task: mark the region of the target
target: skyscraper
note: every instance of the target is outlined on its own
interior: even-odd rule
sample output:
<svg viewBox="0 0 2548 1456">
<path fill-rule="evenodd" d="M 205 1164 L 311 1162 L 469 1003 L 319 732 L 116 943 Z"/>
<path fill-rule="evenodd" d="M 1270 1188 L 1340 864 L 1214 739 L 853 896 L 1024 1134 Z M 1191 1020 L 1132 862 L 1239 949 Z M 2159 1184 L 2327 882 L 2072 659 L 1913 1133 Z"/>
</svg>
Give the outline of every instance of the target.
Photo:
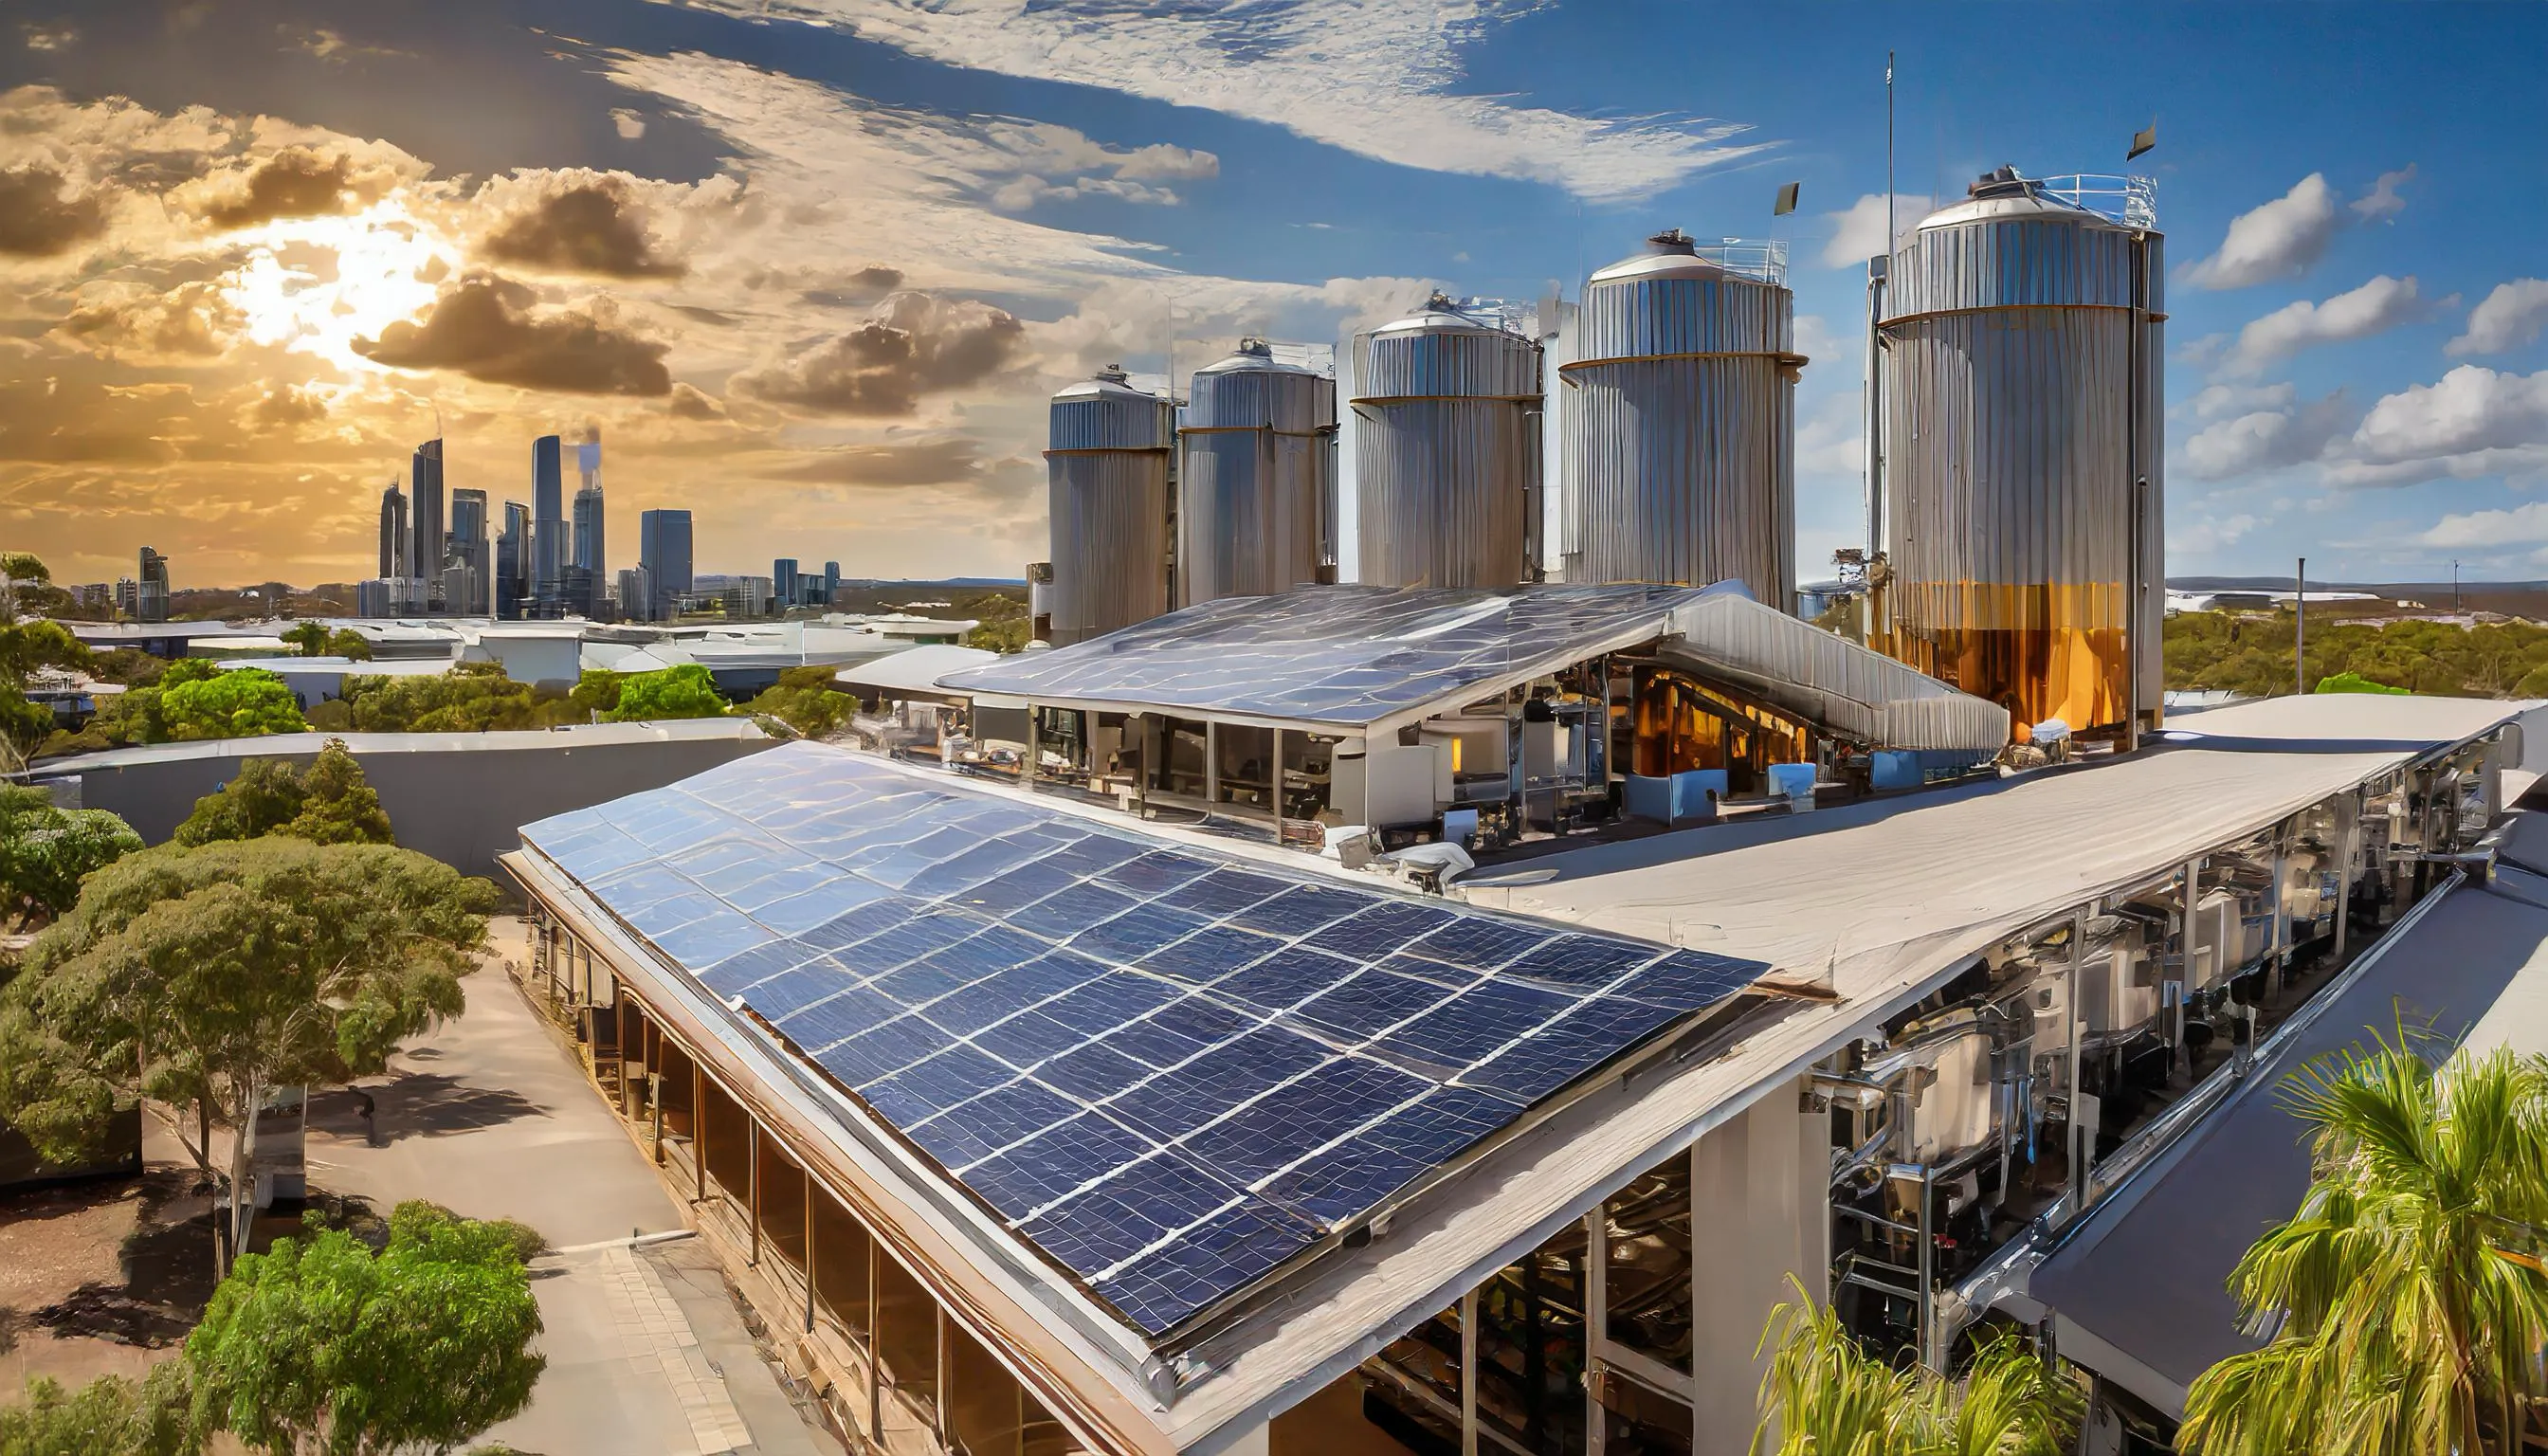
<svg viewBox="0 0 2548 1456">
<path fill-rule="evenodd" d="M 143 622 L 163 622 L 168 619 L 171 590 L 167 557 L 144 545 L 138 552 L 138 576 L 132 614 L 137 620 Z"/>
<path fill-rule="evenodd" d="M 451 518 L 448 555 L 452 566 L 461 570 L 463 589 L 460 598 L 447 601 L 448 608 L 457 614 L 486 615 L 493 609 L 489 530 L 489 500 L 485 490 L 463 488 L 450 492 Z"/>
<path fill-rule="evenodd" d="M 640 513 L 640 565 L 646 570 L 652 591 L 665 609 L 657 615 L 669 614 L 671 599 L 693 592 L 692 517 L 688 509 L 653 509 Z"/>
<path fill-rule="evenodd" d="M 380 509 L 378 578 L 389 579 L 404 575 L 410 546 L 407 500 L 394 479 L 383 493 Z"/>
<path fill-rule="evenodd" d="M 408 575 L 426 580 L 428 592 L 438 593 L 440 574 L 445 564 L 445 520 L 443 475 L 443 441 L 437 437 L 417 447 L 412 456 L 410 498 L 410 554 Z M 427 599 L 427 609 L 439 604 Z"/>
<path fill-rule="evenodd" d="M 798 603 L 800 588 L 799 562 L 793 558 L 774 559 L 772 580 L 773 611 L 781 614 Z"/>
<path fill-rule="evenodd" d="M 828 607 L 834 605 L 841 580 L 840 564 L 836 561 L 827 561 L 824 568 L 822 600 L 820 604 Z"/>
<path fill-rule="evenodd" d="M 530 594 L 525 578 L 531 539 L 530 511 L 521 502 L 508 500 L 504 503 L 503 530 L 496 545 L 495 613 L 502 619 L 518 619 L 524 614 L 525 598 Z"/>
<path fill-rule="evenodd" d="M 604 499 L 599 475 L 600 447 L 596 439 L 579 444 L 580 487 L 574 499 L 574 563 L 590 586 L 568 605 L 595 617 L 606 616 L 609 584 L 604 527 Z"/>
<path fill-rule="evenodd" d="M 563 614 L 562 573 L 571 560 L 565 519 L 562 475 L 562 442 L 558 435 L 545 435 L 534 440 L 531 559 L 527 569 L 529 592 L 535 600 L 534 615 L 554 618 Z"/>
</svg>

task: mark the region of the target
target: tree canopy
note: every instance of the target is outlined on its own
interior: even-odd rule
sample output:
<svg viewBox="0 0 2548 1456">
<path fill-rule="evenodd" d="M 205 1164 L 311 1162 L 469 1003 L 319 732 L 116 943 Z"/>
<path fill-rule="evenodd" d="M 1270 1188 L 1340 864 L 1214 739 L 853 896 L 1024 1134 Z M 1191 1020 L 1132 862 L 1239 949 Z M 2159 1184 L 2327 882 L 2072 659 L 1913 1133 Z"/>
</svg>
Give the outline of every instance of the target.
<svg viewBox="0 0 2548 1456">
<path fill-rule="evenodd" d="M 260 669 L 241 669 L 168 685 L 168 675 L 163 675 L 160 707 L 168 737 L 173 740 L 221 739 L 308 731 L 295 696 L 280 677 Z"/>
<path fill-rule="evenodd" d="M 2201 1456 L 2263 1456 L 2339 1451 L 2370 1456 L 2514 1456 L 2527 1403 L 2541 1397 L 2537 1360 L 2548 1339 L 2548 1274 L 2540 1260 L 2548 1230 L 2548 1057 L 2519 1057 L 2503 1048 L 2437 1067 L 2409 1046 L 2384 1046 L 2369 1053 L 2348 1052 L 2303 1069 L 2288 1090 L 2292 1108 L 2313 1130 L 2313 1181 L 2293 1219 L 2269 1230 L 2242 1256 L 2230 1281 L 2247 1321 L 2279 1316 L 2279 1330 L 2264 1347 L 2221 1361 L 2191 1385 L 2178 1443 Z"/>
<path fill-rule="evenodd" d="M 280 834 L 323 844 L 394 844 L 390 821 L 376 791 L 369 786 L 359 763 L 342 740 L 330 738 L 307 769 L 297 769 L 285 760 L 250 759 L 234 776 L 214 793 L 201 798 L 174 834 L 177 844 L 191 846 Z"/>
<path fill-rule="evenodd" d="M 782 671 L 776 683 L 746 704 L 746 711 L 775 717 L 808 737 L 821 738 L 833 731 L 855 709 L 855 700 L 834 688 L 835 666 L 817 664 Z"/>
<path fill-rule="evenodd" d="M 358 1456 L 401 1451 L 445 1451 L 525 1409 L 546 1361 L 530 1347 L 543 1325 L 515 1242 L 503 1228 L 462 1220 L 422 1203 L 406 1203 L 393 1210 L 387 1246 L 377 1254 L 351 1234 L 310 1222 L 305 1236 L 279 1240 L 269 1254 L 245 1256 L 219 1289 L 185 1348 L 196 1381 L 194 1410 L 203 1426 L 228 1431 L 253 1451 Z"/>
<path fill-rule="evenodd" d="M 120 817 L 106 810 L 57 808 L 44 789 L 22 785 L 0 785 L 0 918 L 22 927 L 50 921 L 74 905 L 84 876 L 144 846 L 138 835 Z"/>
<path fill-rule="evenodd" d="M 278 633 L 279 640 L 298 649 L 299 655 L 305 657 L 317 657 L 324 654 L 328 633 L 324 624 L 314 620 L 300 622 Z"/>
<path fill-rule="evenodd" d="M 191 1389 L 186 1364 L 172 1359 L 155 1366 L 141 1382 L 115 1375 L 101 1376 L 76 1391 L 65 1391 L 56 1381 L 40 1377 L 29 1381 L 22 1403 L 0 1407 L 0 1456 L 192 1456 L 202 1445 L 191 1429 Z"/>
<path fill-rule="evenodd" d="M 356 661 L 371 661 L 375 655 L 370 640 L 358 631 L 351 628 L 338 628 L 328 634 L 324 644 L 324 655 Z"/>
<path fill-rule="evenodd" d="M 708 668 L 694 664 L 684 664 L 655 672 L 628 675 L 619 681 L 616 705 L 605 715 L 612 721 L 640 721 L 720 716 L 728 713 L 729 705 L 717 689 Z"/>
<path fill-rule="evenodd" d="M 2446 621 L 2404 619 L 2383 624 L 2320 622 L 2314 612 L 2306 630 L 2307 680 L 2313 688 L 2323 680 L 2347 676 L 2369 684 L 2422 693 L 2500 698 L 2548 696 L 2548 628 L 2520 621 L 2485 622 L 2465 627 Z M 2295 620 L 2289 609 L 2270 612 L 2187 611 L 2168 617 L 2162 637 L 2168 688 L 2219 689 L 2262 696 L 2293 692 Z"/>
<path fill-rule="evenodd" d="M 496 897 L 493 886 L 412 852 L 377 845 L 315 845 L 286 835 L 196 846 L 164 846 L 129 855 L 90 877 L 74 909 L 36 939 L 20 975 L 0 995 L 0 1110 L 46 1157 L 66 1162 L 90 1150 L 109 1111 L 137 1097 L 197 1115 L 168 1121 L 181 1138 L 217 1124 L 230 1130 L 224 1176 L 243 1186 L 252 1145 L 252 1113 L 273 1088 L 328 1086 L 380 1070 L 397 1044 L 462 1009 L 458 977 L 472 970 Z M 189 1146 L 205 1167 L 215 1167 L 209 1147 Z"/>
<path fill-rule="evenodd" d="M 6 744 L 9 763 L 0 767 L 13 767 L 39 750 L 55 728 L 51 709 L 27 699 L 25 690 L 32 676 L 46 669 L 85 669 L 92 660 L 87 649 L 56 622 L 45 619 L 17 620 L 15 601 L 18 592 L 11 588 L 7 612 L 0 613 L 0 743 Z M 45 571 L 41 562 L 20 552 L 15 558 L 41 574 Z"/>
</svg>

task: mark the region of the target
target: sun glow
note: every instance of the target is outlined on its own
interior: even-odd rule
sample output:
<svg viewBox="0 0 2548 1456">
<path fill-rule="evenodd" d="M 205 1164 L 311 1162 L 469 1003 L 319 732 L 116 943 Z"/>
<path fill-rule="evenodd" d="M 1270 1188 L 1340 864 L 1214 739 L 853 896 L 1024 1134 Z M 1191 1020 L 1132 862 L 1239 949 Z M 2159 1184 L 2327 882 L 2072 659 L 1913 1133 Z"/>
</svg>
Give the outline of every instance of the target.
<svg viewBox="0 0 2548 1456">
<path fill-rule="evenodd" d="M 352 350 L 353 339 L 378 336 L 389 324 L 411 318 L 431 303 L 452 251 L 408 213 L 395 193 L 350 217 L 282 220 L 258 229 L 247 260 L 223 278 L 225 298 L 242 316 L 246 337 L 261 345 L 281 345 L 319 357 L 350 373 L 379 369 Z"/>
</svg>

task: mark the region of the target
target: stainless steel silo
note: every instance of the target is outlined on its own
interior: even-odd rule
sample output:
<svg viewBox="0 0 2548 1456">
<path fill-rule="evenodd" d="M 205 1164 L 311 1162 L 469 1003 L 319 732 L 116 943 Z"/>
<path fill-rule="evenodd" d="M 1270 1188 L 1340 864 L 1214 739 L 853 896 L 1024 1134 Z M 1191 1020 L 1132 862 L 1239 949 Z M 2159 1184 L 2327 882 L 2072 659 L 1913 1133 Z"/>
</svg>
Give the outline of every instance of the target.
<svg viewBox="0 0 2548 1456">
<path fill-rule="evenodd" d="M 1541 350 L 1537 341 L 1460 310 L 1438 293 L 1418 312 L 1354 337 L 1358 581 L 1371 585 L 1499 588 L 1518 585 L 1530 574 L 1540 474 Z"/>
<path fill-rule="evenodd" d="M 1266 341 L 1247 337 L 1230 355 L 1195 371 L 1185 424 L 1179 430 L 1177 595 L 1180 607 L 1228 596 L 1272 594 L 1319 580 L 1330 539 L 1334 492 L 1335 381 L 1308 367 L 1278 361 Z"/>
<path fill-rule="evenodd" d="M 2130 743 L 2158 720 L 2162 613 L 2162 248 L 2147 181 L 2122 178 L 2028 179 L 2005 167 L 1971 184 L 1967 199 L 1932 214 L 1896 244 L 1878 285 L 1879 488 L 1879 629 L 1901 660 L 2009 708 L 2017 735 L 2048 719 Z"/>
<path fill-rule="evenodd" d="M 1170 400 L 1132 387 L 1124 370 L 1109 367 L 1090 380 L 1059 390 L 1050 401 L 1047 459 L 1051 583 L 1051 640 L 1063 647 L 1157 616 L 1169 609 L 1171 460 L 1174 448 L 1174 405 Z"/>
<path fill-rule="evenodd" d="M 1576 361 L 1562 365 L 1568 479 L 1568 582 L 1702 585 L 1739 579 L 1762 603 L 1794 611 L 1794 393 L 1802 358 L 1792 351 L 1792 296 L 1784 286 L 1783 254 L 1770 245 L 1733 243 L 1703 251 L 1677 228 L 1651 237 L 1645 252 L 1592 273 L 1582 300 Z"/>
</svg>

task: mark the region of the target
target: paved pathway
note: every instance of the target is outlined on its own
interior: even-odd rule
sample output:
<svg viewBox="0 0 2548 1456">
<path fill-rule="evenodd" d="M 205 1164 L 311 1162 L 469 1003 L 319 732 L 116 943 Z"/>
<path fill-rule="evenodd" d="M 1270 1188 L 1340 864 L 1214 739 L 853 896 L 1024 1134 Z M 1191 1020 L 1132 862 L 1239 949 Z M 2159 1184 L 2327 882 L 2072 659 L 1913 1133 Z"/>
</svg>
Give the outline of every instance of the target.
<svg viewBox="0 0 2548 1456">
<path fill-rule="evenodd" d="M 369 1131 L 351 1092 L 329 1092 L 314 1102 L 309 1149 L 312 1182 L 323 1190 L 363 1196 L 383 1212 L 400 1199 L 427 1197 L 469 1217 L 518 1219 L 541 1230 L 556 1251 L 533 1262 L 532 1274 L 546 1328 L 539 1344 L 549 1362 L 527 1412 L 482 1437 L 543 1456 L 839 1456 L 838 1442 L 806 1422 L 756 1346 L 711 1254 L 691 1237 L 630 1240 L 682 1228 L 679 1208 L 573 1058 L 556 1045 L 500 966 L 467 978 L 467 1013 L 400 1053 L 387 1075 L 360 1084 L 375 1102 Z"/>
</svg>

